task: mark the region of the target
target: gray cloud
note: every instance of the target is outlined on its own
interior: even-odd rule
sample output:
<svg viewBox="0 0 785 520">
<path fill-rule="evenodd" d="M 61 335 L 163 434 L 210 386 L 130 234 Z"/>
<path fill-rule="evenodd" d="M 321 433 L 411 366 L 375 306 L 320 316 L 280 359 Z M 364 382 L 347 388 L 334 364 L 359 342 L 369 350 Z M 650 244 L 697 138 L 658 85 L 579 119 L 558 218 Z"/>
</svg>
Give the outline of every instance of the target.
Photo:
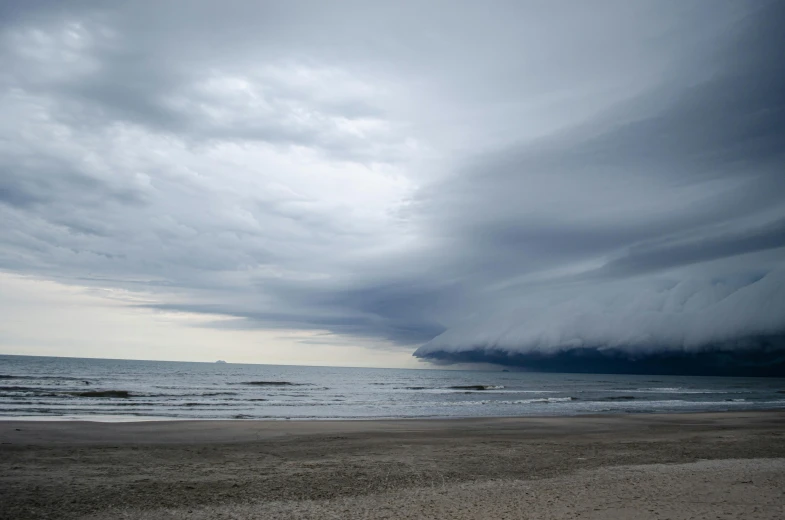
<svg viewBox="0 0 785 520">
<path fill-rule="evenodd" d="M 783 335 L 785 309 L 779 265 L 785 257 L 785 156 L 785 82 L 782 2 L 603 2 L 571 5 L 440 3 L 236 3 L 197 2 L 74 3 L 34 2 L 1 6 L 0 55 L 8 66 L 0 74 L 0 207 L 0 269 L 79 284 L 126 289 L 150 309 L 228 317 L 210 326 L 321 331 L 343 339 L 370 338 L 416 350 L 416 356 L 442 361 L 483 360 L 534 363 L 527 353 L 563 352 L 565 348 L 613 348 L 638 352 L 708 349 Z"/>
<path fill-rule="evenodd" d="M 764 250 L 785 248 L 785 222 L 781 221 L 741 233 L 711 237 L 669 244 L 660 244 L 655 247 L 633 247 L 625 256 L 607 263 L 602 270 L 612 275 L 626 274 L 624 275 L 636 274 L 710 261 Z"/>
</svg>

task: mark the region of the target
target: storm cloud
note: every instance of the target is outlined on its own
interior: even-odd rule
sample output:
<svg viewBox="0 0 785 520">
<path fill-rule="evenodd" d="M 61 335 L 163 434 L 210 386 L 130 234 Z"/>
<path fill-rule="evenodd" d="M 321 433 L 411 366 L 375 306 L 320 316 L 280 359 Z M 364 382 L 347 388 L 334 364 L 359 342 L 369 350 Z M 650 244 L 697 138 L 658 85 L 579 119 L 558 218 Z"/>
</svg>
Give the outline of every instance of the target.
<svg viewBox="0 0 785 520">
<path fill-rule="evenodd" d="M 785 2 L 610 1 L 565 3 L 353 2 L 174 2 L 7 2 L 0 11 L 0 202 L 0 270 L 79 286 L 122 289 L 131 306 L 216 317 L 210 328 L 311 330 L 333 341 L 402 349 L 433 363 L 487 362 L 531 369 L 765 375 L 785 375 L 785 34 Z"/>
</svg>

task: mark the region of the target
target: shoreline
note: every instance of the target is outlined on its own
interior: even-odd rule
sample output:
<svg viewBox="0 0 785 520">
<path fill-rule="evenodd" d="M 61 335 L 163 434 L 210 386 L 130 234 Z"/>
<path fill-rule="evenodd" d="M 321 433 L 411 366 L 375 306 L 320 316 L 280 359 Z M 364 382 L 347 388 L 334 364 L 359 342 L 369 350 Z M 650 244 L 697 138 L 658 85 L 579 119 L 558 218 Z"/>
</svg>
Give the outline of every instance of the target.
<svg viewBox="0 0 785 520">
<path fill-rule="evenodd" d="M 30 416 L 0 416 L 0 425 L 11 422 L 20 423 L 89 423 L 116 424 L 139 423 L 174 423 L 197 422 L 213 423 L 217 422 L 236 423 L 269 423 L 288 422 L 295 423 L 312 422 L 316 423 L 331 422 L 378 422 L 401 421 L 467 421 L 475 419 L 531 419 L 633 416 L 652 416 L 716 414 L 761 413 L 785 412 L 784 407 L 714 410 L 693 410 L 614 412 L 550 414 L 511 415 L 462 416 L 409 416 L 367 417 L 327 417 L 323 418 L 273 417 L 256 419 L 252 418 L 207 418 L 185 417 L 114 415 L 66 415 L 60 416 L 52 415 Z"/>
<path fill-rule="evenodd" d="M 638 435 L 641 429 L 677 427 L 683 430 L 705 429 L 711 426 L 722 429 L 739 427 L 740 420 L 763 424 L 773 421 L 781 424 L 781 429 L 785 433 L 785 409 L 770 410 L 707 412 L 615 414 L 588 414 L 573 416 L 542 416 L 344 420 L 195 420 L 191 419 L 151 421 L 105 422 L 83 421 L 0 421 L 0 448 L 16 445 L 32 446 L 59 445 L 88 446 L 133 444 L 138 445 L 173 445 L 193 443 L 245 443 L 278 438 L 343 434 L 366 435 L 482 433 L 486 435 L 497 435 L 511 431 L 525 438 L 552 435 L 588 435 L 604 431 L 614 434 Z"/>
<path fill-rule="evenodd" d="M 164 421 L 117 423 L 73 421 L 0 421 L 0 517 L 20 519 L 54 518 L 99 520 L 122 517 L 131 520 L 210 518 L 402 518 L 472 519 L 489 518 L 655 518 L 654 509 L 676 519 L 707 514 L 766 519 L 783 518 L 785 497 L 779 484 L 785 477 L 785 410 L 767 411 L 443 419 L 320 421 Z"/>
<path fill-rule="evenodd" d="M 404 418 L 342 419 L 176 419 L 112 421 L 93 421 L 83 418 L 71 420 L 36 420 L 18 419 L 0 420 L 0 439 L 23 437 L 13 434 L 22 429 L 26 441 L 65 443 L 70 440 L 77 442 L 105 442 L 116 443 L 132 434 L 135 443 L 167 439 L 168 444 L 182 442 L 177 436 L 182 433 L 203 442 L 222 442 L 224 434 L 236 442 L 282 435 L 317 435 L 337 432 L 360 433 L 384 433 L 449 430 L 454 431 L 480 429 L 493 431 L 497 427 L 530 428 L 531 432 L 554 431 L 570 427 L 570 433 L 581 433 L 581 427 L 590 425 L 594 428 L 627 426 L 630 430 L 642 424 L 678 424 L 682 427 L 702 427 L 711 422 L 723 427 L 725 421 L 734 423 L 742 418 L 753 419 L 771 418 L 781 419 L 785 433 L 785 408 L 764 410 L 644 413 L 617 413 L 562 415 Z"/>
</svg>

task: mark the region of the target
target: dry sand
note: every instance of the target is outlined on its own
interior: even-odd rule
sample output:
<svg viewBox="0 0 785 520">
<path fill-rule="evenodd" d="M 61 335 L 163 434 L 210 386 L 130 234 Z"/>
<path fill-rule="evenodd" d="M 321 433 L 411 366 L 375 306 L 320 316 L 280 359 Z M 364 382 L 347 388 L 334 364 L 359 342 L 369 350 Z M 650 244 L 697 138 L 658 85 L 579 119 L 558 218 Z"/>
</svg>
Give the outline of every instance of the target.
<svg viewBox="0 0 785 520">
<path fill-rule="evenodd" d="M 162 422 L 148 423 L 0 422 L 0 519 L 53 518 L 206 519 L 219 518 L 345 519 L 414 518 L 452 519 L 631 518 L 683 519 L 714 518 L 785 519 L 785 411 L 765 412 L 496 419 L 316 422 Z"/>
</svg>

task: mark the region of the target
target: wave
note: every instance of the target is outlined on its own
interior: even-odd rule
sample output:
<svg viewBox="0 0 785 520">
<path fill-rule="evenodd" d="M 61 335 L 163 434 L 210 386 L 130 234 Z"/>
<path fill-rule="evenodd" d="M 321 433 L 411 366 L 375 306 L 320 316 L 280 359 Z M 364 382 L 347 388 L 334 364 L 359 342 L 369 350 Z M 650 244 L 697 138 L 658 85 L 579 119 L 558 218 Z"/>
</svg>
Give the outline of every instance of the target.
<svg viewBox="0 0 785 520">
<path fill-rule="evenodd" d="M 24 415 L 26 413 L 39 414 L 46 415 L 59 416 L 64 414 L 47 408 L 33 408 L 15 409 L 0 408 L 0 414 Z"/>
<path fill-rule="evenodd" d="M 457 390 L 473 390 L 480 391 L 498 389 L 502 389 L 505 387 L 502 385 L 459 385 L 455 386 L 451 386 L 447 388 Z"/>
<path fill-rule="evenodd" d="M 725 406 L 748 406 L 750 402 L 743 399 L 731 399 L 723 401 L 714 401 L 710 402 L 700 401 L 667 400 L 649 401 L 637 401 L 633 403 L 623 400 L 583 400 L 573 397 L 559 397 L 552 398 L 498 401 L 493 400 L 473 401 L 464 401 L 449 403 L 450 406 L 491 405 L 512 405 L 547 404 L 575 402 L 573 406 L 579 406 L 576 410 L 593 411 L 600 411 L 592 406 L 600 405 L 622 407 L 626 409 L 646 411 L 660 407 L 664 409 L 689 408 L 701 409 L 708 408 L 721 408 Z M 761 405 L 770 405 L 776 407 L 785 407 L 785 400 L 770 400 L 756 404 Z M 602 410 L 609 411 L 617 410 L 620 408 L 605 408 Z M 448 403 L 442 403 L 443 407 Z"/>
<path fill-rule="evenodd" d="M 56 380 L 79 381 L 83 381 L 88 384 L 84 379 L 71 377 L 61 376 L 48 376 L 26 375 L 16 375 L 0 374 L 0 380 Z"/>
<path fill-rule="evenodd" d="M 264 406 L 283 407 L 311 407 L 336 406 L 326 401 L 312 401 L 308 402 L 294 401 L 269 401 L 264 404 Z"/>
<path fill-rule="evenodd" d="M 51 389 L 44 389 L 36 387 L 14 386 L 0 386 L 0 391 L 24 392 L 30 392 L 51 391 Z"/>
<path fill-rule="evenodd" d="M 220 408 L 243 407 L 248 406 L 241 402 L 232 403 L 224 402 L 186 402 L 184 403 L 175 403 L 167 404 L 166 407 L 197 407 Z"/>
<path fill-rule="evenodd" d="M 432 402 L 422 402 L 416 404 L 423 406 L 467 406 L 490 405 L 507 405 L 540 404 L 547 404 L 571 402 L 580 400 L 578 398 L 569 396 L 570 397 L 531 398 L 533 399 L 511 400 L 482 400 L 452 401 L 442 402 L 438 401 Z"/>
<path fill-rule="evenodd" d="M 101 405 L 93 405 L 102 409 L 105 407 L 142 407 L 146 406 L 152 409 L 161 407 L 158 403 L 152 402 L 112 402 L 111 404 Z"/>
<path fill-rule="evenodd" d="M 236 384 L 257 386 L 311 386 L 307 383 L 296 383 L 285 381 L 247 381 L 249 382 L 233 383 Z"/>
<path fill-rule="evenodd" d="M 418 386 L 396 387 L 395 390 L 423 391 L 430 393 L 457 394 L 472 394 L 476 393 L 493 394 L 543 394 L 560 393 L 562 390 L 535 390 L 513 389 L 507 389 L 502 385 L 469 385 L 465 386 L 438 387 Z"/>
<path fill-rule="evenodd" d="M 732 405 L 742 405 L 747 406 L 751 405 L 750 401 L 733 399 L 734 400 L 714 401 L 696 401 L 674 400 L 638 401 L 634 404 L 630 403 L 630 405 L 639 408 L 650 408 L 658 406 L 666 406 L 672 408 L 687 408 L 691 407 L 698 408 L 714 408 Z M 759 406 L 764 405 L 772 405 L 779 407 L 785 405 L 785 400 L 768 400 L 754 403 Z M 606 401 L 606 405 L 611 404 Z M 617 403 L 621 405 L 625 403 Z M 587 402 L 589 405 L 591 402 Z"/>
<path fill-rule="evenodd" d="M 638 388 L 616 389 L 609 389 L 606 391 L 617 392 L 642 393 L 654 393 L 677 394 L 716 394 L 739 393 L 749 392 L 749 390 L 721 390 L 699 389 L 694 389 L 678 387 L 653 387 L 651 388 Z"/>
<path fill-rule="evenodd" d="M 121 390 L 106 390 L 104 391 L 97 391 L 75 392 L 64 392 L 64 394 L 69 395 L 76 397 L 86 397 L 109 398 L 128 398 L 133 396 L 129 391 Z"/>
<path fill-rule="evenodd" d="M 611 396 L 600 398 L 599 401 L 620 401 L 633 400 L 637 398 L 633 396 L 624 395 L 620 395 L 622 396 Z"/>
<path fill-rule="evenodd" d="M 578 398 L 569 396 L 571 397 L 557 397 L 543 398 L 539 398 L 524 400 L 517 401 L 517 403 L 525 404 L 536 403 L 549 403 L 568 402 L 580 400 Z"/>
<path fill-rule="evenodd" d="M 14 387 L 2 386 L 0 389 L 3 393 L 0 396 L 13 397 L 23 393 L 31 394 L 38 397 L 89 397 L 112 398 L 128 398 L 136 395 L 132 395 L 129 391 L 121 390 L 107 390 L 85 391 L 59 391 L 53 392 L 51 388 L 23 387 Z"/>
</svg>

